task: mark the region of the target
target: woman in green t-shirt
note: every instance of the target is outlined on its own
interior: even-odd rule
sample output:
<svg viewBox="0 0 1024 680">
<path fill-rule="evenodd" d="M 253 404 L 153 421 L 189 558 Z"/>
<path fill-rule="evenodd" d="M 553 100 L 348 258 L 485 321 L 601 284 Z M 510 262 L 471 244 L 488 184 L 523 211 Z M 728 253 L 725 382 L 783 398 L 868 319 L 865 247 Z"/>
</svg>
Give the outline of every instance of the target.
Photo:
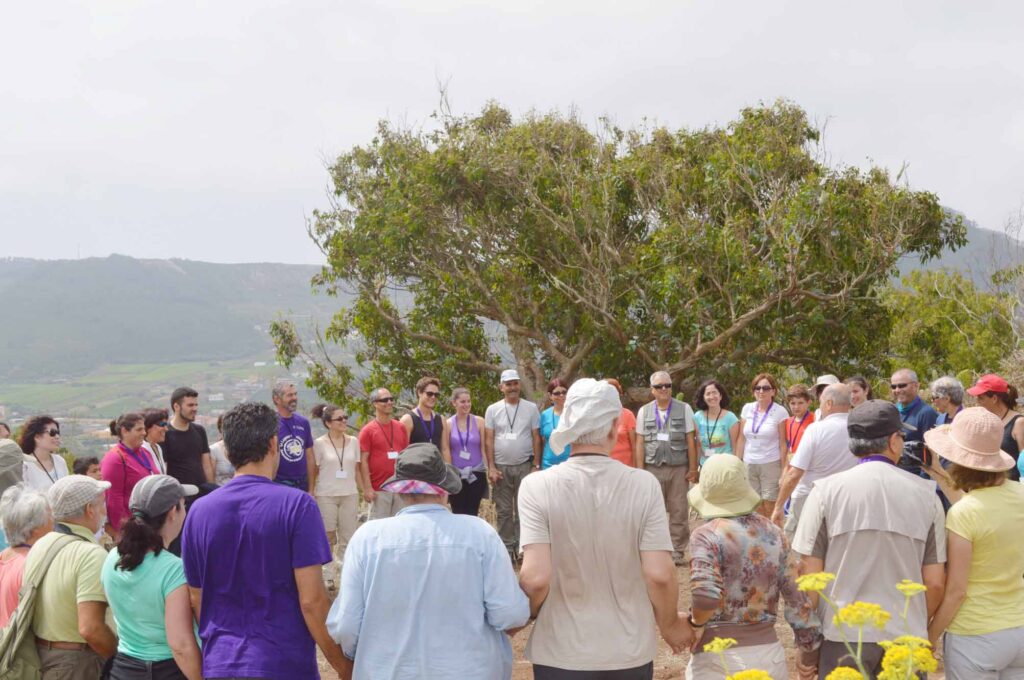
<svg viewBox="0 0 1024 680">
<path fill-rule="evenodd" d="M 185 518 L 184 497 L 198 494 L 198 488 L 182 484 L 168 475 L 150 475 L 139 481 L 133 488 L 129 502 L 130 518 L 124 523 L 118 547 L 110 552 L 102 570 L 101 579 L 118 628 L 118 646 L 109 677 L 113 680 L 202 680 L 202 658 L 194 631 L 194 621 L 181 559 L 165 549 L 180 534 Z"/>
</svg>

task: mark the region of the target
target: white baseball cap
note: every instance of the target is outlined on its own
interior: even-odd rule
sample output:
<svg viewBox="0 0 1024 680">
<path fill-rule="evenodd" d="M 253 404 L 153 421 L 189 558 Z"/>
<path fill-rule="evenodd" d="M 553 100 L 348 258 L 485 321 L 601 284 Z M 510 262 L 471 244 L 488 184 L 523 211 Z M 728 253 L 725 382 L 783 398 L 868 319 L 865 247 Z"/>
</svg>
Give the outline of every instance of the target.
<svg viewBox="0 0 1024 680">
<path fill-rule="evenodd" d="M 501 374 L 500 382 L 505 383 L 513 381 L 519 381 L 520 377 L 516 369 L 505 369 Z"/>
<path fill-rule="evenodd" d="M 575 381 L 567 392 L 565 404 L 557 426 L 550 436 L 549 442 L 552 450 L 559 451 L 581 437 L 602 427 L 608 428 L 613 420 L 621 414 L 622 408 L 618 390 L 606 381 L 598 381 L 591 378 L 585 378 Z"/>
</svg>

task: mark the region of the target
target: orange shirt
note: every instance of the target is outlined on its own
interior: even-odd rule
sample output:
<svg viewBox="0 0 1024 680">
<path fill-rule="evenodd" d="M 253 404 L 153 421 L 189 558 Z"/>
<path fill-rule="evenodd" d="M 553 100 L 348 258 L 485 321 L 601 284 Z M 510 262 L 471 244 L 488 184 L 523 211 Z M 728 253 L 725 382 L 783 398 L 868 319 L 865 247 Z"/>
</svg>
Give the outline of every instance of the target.
<svg viewBox="0 0 1024 680">
<path fill-rule="evenodd" d="M 808 410 L 805 414 L 802 421 L 794 417 L 787 418 L 784 422 L 784 428 L 789 454 L 794 453 L 797 449 L 804 433 L 809 425 L 815 421 L 814 411 Z"/>
<path fill-rule="evenodd" d="M 616 443 L 609 456 L 631 467 L 634 467 L 634 451 L 630 443 L 629 432 L 636 430 L 636 419 L 634 414 L 628 409 L 622 408 L 619 423 L 619 429 Z"/>
</svg>

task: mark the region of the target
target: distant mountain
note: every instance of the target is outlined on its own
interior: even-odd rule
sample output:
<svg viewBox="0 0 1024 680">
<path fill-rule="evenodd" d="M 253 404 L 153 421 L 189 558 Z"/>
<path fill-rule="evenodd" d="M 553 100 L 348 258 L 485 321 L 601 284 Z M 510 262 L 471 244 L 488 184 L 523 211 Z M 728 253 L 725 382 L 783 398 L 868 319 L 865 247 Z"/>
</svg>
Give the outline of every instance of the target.
<svg viewBox="0 0 1024 680">
<path fill-rule="evenodd" d="M 997 232 L 981 228 L 971 222 L 966 222 L 968 243 L 956 251 L 945 251 L 938 260 L 923 264 L 916 258 L 903 258 L 899 265 L 901 276 L 915 269 L 937 269 L 942 268 L 959 271 L 971 278 L 975 285 L 985 290 L 991 283 L 991 276 L 998 270 L 1024 263 L 1024 244 L 1002 232 Z"/>
<path fill-rule="evenodd" d="M 238 359 L 274 351 L 267 326 L 280 315 L 292 318 L 301 329 L 325 322 L 344 300 L 312 294 L 309 279 L 320 269 L 315 266 L 272 264 L 215 264 L 182 260 L 142 260 L 116 255 L 105 258 L 49 261 L 0 258 L 0 379 L 22 382 L 46 381 L 59 377 L 82 374 L 105 364 L 156 363 Z"/>
</svg>

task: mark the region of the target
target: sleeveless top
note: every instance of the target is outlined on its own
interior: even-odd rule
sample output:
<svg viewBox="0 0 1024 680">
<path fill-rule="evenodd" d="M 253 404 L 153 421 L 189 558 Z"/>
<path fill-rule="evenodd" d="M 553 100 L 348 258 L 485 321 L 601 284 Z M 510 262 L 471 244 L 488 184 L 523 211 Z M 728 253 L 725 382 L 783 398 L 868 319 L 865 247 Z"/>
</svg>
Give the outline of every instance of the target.
<svg viewBox="0 0 1024 680">
<path fill-rule="evenodd" d="M 418 443 L 429 442 L 441 449 L 441 442 L 443 431 L 443 421 L 440 415 L 435 412 L 432 416 L 430 423 L 425 422 L 421 416 L 418 409 L 416 409 L 410 413 L 413 423 L 412 430 L 409 437 L 409 444 Z"/>
<path fill-rule="evenodd" d="M 470 414 L 467 419 L 467 431 L 458 430 L 457 416 L 452 416 L 449 420 L 451 429 L 450 436 L 450 445 L 452 464 L 460 470 L 484 470 L 484 466 L 481 444 L 481 434 L 476 422 L 476 417 Z M 468 458 L 464 455 L 464 451 L 468 452 Z"/>
<path fill-rule="evenodd" d="M 1013 457 L 1014 461 L 1018 461 L 1020 450 L 1017 442 L 1013 437 L 1012 432 L 1017 419 L 1023 417 L 1017 413 L 1004 427 L 1004 434 L 1001 445 L 1001 449 Z M 1009 470 L 1009 479 L 1019 482 L 1021 473 L 1016 465 Z"/>
</svg>

